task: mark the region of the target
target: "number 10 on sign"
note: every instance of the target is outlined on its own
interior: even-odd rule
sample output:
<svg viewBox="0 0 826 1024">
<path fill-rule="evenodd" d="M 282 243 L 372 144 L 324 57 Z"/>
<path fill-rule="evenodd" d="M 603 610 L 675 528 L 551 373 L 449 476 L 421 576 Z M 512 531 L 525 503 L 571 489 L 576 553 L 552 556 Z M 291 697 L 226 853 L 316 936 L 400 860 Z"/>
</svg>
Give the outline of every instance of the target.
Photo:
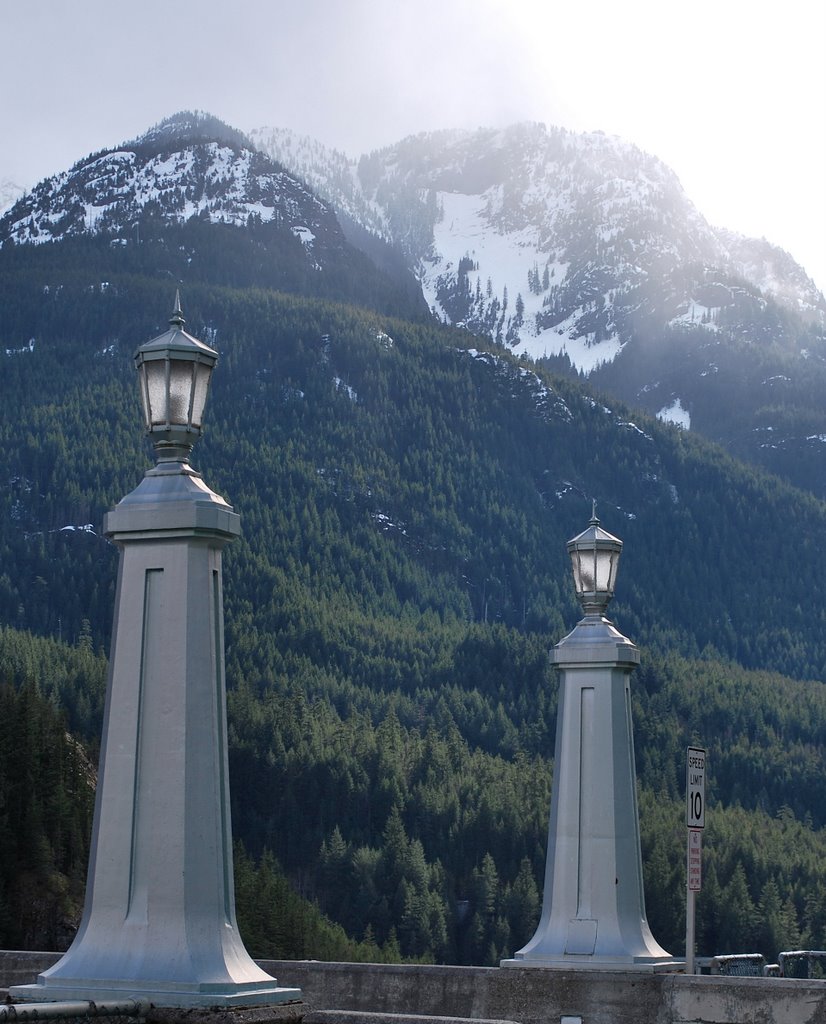
<svg viewBox="0 0 826 1024">
<path fill-rule="evenodd" d="M 687 812 L 686 823 L 689 829 L 704 829 L 705 805 L 705 772 L 706 752 L 704 748 L 687 747 L 686 779 Z"/>
</svg>

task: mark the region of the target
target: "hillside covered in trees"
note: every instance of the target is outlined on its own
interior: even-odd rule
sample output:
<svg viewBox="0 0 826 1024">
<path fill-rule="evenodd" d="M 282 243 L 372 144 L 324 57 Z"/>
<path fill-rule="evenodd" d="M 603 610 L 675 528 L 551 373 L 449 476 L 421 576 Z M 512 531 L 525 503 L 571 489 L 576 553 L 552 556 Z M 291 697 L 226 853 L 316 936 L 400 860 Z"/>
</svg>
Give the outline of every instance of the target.
<svg viewBox="0 0 826 1024">
<path fill-rule="evenodd" d="M 269 956 L 407 957 L 490 964 L 525 944 L 538 914 L 551 783 L 557 687 L 546 653 L 578 620 L 564 542 L 585 527 L 595 498 L 602 522 L 626 542 L 612 618 L 643 650 L 643 665 L 632 681 L 648 913 L 657 940 L 678 954 L 684 933 L 682 769 L 685 745 L 700 741 L 709 751 L 706 887 L 698 902 L 698 946 L 708 953 L 826 945 L 826 911 L 820 903 L 825 868 L 826 623 L 812 584 L 826 571 L 823 504 L 701 442 L 449 328 L 397 318 L 392 304 L 368 309 L 309 294 L 290 295 L 222 273 L 222 253 L 244 249 L 243 227 L 231 247 L 203 248 L 208 281 L 192 272 L 182 292 L 188 330 L 220 350 L 205 434 L 192 459 L 205 478 L 242 516 L 243 535 L 224 556 L 230 753 L 240 921 L 252 952 Z M 118 553 L 100 534 L 103 512 L 137 484 L 148 465 L 131 357 L 135 347 L 163 329 L 175 293 L 168 274 L 151 274 L 137 245 L 107 265 L 105 239 L 0 250 L 0 624 L 0 693 L 4 717 L 38 733 L 23 759 L 15 748 L 0 753 L 0 823 L 22 831 L 27 847 L 0 846 L 1 945 L 48 945 L 64 942 L 79 909 Z M 35 921 L 17 912 L 28 870 L 54 894 Z"/>
</svg>

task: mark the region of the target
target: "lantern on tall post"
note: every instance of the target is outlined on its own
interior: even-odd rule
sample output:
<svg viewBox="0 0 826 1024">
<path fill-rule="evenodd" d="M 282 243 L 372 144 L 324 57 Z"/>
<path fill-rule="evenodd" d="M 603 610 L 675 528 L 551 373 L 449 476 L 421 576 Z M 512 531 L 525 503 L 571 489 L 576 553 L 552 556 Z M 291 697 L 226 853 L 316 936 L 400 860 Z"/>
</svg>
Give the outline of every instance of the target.
<svg viewBox="0 0 826 1024">
<path fill-rule="evenodd" d="M 645 914 L 631 714 L 630 674 L 639 662 L 639 650 L 604 617 L 615 588 L 622 542 L 602 528 L 594 510 L 588 528 L 568 542 L 576 592 L 585 614 L 573 631 L 556 645 L 550 654 L 560 676 L 555 756 L 543 904 L 539 925 L 532 940 L 501 966 L 601 969 L 673 969 L 676 962 L 653 938 Z"/>
<path fill-rule="evenodd" d="M 141 346 L 135 353 L 135 362 L 138 372 L 145 427 L 151 438 L 158 461 L 187 461 L 195 442 L 202 432 L 203 415 L 212 373 L 218 358 L 217 352 L 183 330 L 184 320 L 180 305 L 180 295 L 176 293 L 175 309 L 169 322 L 170 330 Z"/>
<path fill-rule="evenodd" d="M 178 296 L 168 331 L 139 348 L 135 355 L 146 427 L 155 448 L 156 462 L 139 485 L 106 516 L 105 532 L 121 549 L 115 615 L 90 860 L 84 912 L 76 938 L 67 953 L 31 985 L 11 988 L 12 998 L 37 1001 L 110 1000 L 131 996 L 161 1007 L 203 1008 L 268 1004 L 301 999 L 300 990 L 281 987 L 251 959 L 239 935 L 235 915 L 227 747 L 221 551 L 240 533 L 239 517 L 222 497 L 210 490 L 188 461 L 193 445 L 202 430 L 203 411 L 217 352 L 186 333 Z"/>
</svg>

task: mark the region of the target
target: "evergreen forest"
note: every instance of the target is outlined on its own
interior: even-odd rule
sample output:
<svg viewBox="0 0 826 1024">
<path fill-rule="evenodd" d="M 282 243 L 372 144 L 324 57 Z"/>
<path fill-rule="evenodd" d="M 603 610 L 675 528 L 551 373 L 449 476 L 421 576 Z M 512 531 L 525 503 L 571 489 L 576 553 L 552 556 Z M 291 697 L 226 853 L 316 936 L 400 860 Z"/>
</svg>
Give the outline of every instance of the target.
<svg viewBox="0 0 826 1024">
<path fill-rule="evenodd" d="M 141 428 L 132 352 L 165 328 L 179 279 L 188 330 L 221 353 L 193 464 L 242 516 L 243 535 L 224 555 L 230 765 L 239 925 L 253 956 L 496 964 L 531 938 L 540 909 L 553 764 L 557 685 L 547 652 L 579 619 L 564 543 L 586 526 L 595 500 L 602 524 L 625 543 L 612 619 L 643 651 L 632 687 L 647 913 L 655 938 L 676 956 L 685 933 L 684 761 L 687 744 L 708 748 L 704 886 L 697 903 L 698 950 L 707 954 L 826 947 L 826 614 L 814 583 L 826 575 L 826 507 L 812 495 L 734 460 L 712 444 L 638 413 L 464 332 L 431 322 L 383 277 L 361 281 L 357 294 L 306 275 L 291 291 L 249 277 L 243 228 L 198 229 L 196 268 L 147 224 L 143 244 L 112 250 L 105 237 L 0 249 L 0 701 L 0 829 L 0 948 L 62 948 L 71 938 L 82 904 L 118 554 L 102 534 L 103 513 L 138 484 L 151 459 Z"/>
</svg>

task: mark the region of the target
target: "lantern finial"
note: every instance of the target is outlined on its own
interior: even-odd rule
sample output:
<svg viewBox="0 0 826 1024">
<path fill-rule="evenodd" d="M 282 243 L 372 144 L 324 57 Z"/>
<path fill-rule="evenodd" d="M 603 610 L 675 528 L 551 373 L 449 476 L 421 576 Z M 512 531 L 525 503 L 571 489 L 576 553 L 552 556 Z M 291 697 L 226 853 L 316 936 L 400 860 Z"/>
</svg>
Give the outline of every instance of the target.
<svg viewBox="0 0 826 1024">
<path fill-rule="evenodd" d="M 183 316 L 181 306 L 179 289 L 176 289 L 175 306 L 172 316 L 169 321 L 170 326 L 182 329 L 186 321 Z"/>
</svg>

